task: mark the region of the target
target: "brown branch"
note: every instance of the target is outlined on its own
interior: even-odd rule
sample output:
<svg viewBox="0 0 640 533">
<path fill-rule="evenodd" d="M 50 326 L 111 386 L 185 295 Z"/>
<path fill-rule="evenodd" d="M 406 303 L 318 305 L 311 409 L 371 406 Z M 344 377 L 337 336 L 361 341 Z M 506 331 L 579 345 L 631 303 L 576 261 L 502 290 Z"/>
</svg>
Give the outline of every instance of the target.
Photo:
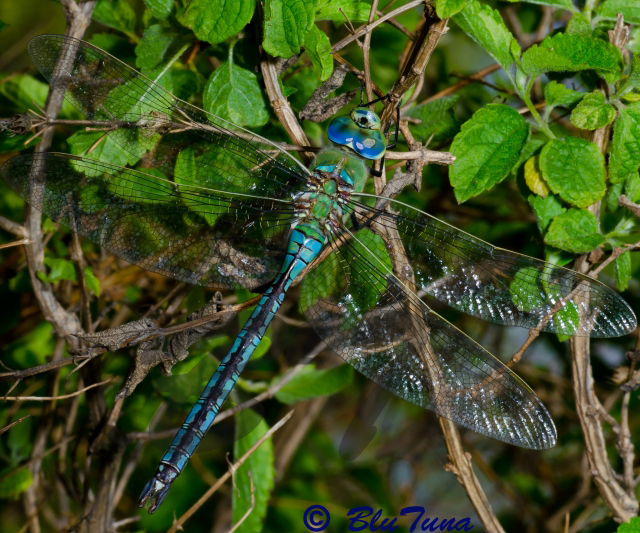
<svg viewBox="0 0 640 533">
<path fill-rule="evenodd" d="M 17 246 L 29 244 L 33 242 L 31 239 L 25 238 L 20 240 L 7 243 L 0 245 L 0 249 L 4 249 Z"/>
<path fill-rule="evenodd" d="M 74 397 L 79 395 L 93 388 L 104 385 L 113 381 L 116 377 L 112 377 L 102 382 L 93 384 L 85 387 L 73 393 L 57 396 L 3 396 L 1 400 L 10 401 L 49 401 L 66 399 Z"/>
<path fill-rule="evenodd" d="M 234 526 L 230 529 L 228 533 L 233 533 L 248 517 L 253 511 L 255 507 L 255 487 L 253 481 L 252 472 L 249 470 L 248 475 L 250 482 L 250 505 L 246 512 Z M 233 465 L 232 468 L 236 468 Z"/>
<path fill-rule="evenodd" d="M 380 116 L 382 130 L 386 130 L 387 126 L 391 121 L 397 107 L 401 102 L 404 95 L 423 74 L 434 50 L 440 38 L 447 30 L 448 19 L 440 20 L 436 16 L 434 7 L 428 4 L 425 8 L 425 15 L 428 21 L 423 26 L 413 42 L 403 69 L 398 79 L 388 93 Z M 381 178 L 374 178 L 375 193 L 380 194 L 384 188 L 385 182 L 384 172 Z M 421 174 L 422 168 L 419 161 L 416 169 L 411 169 L 417 174 Z"/>
<path fill-rule="evenodd" d="M 27 232 L 24 226 L 16 223 L 0 215 L 0 228 L 6 231 L 15 235 L 15 236 L 24 238 L 27 236 Z"/>
<path fill-rule="evenodd" d="M 458 430 L 453 422 L 438 415 L 438 419 L 445 439 L 449 463 L 445 466 L 445 470 L 453 473 L 466 492 L 472 504 L 486 531 L 493 533 L 504 533 L 504 530 L 495 515 L 477 478 L 474 473 L 470 454 L 464 451 Z"/>
<path fill-rule="evenodd" d="M 294 143 L 301 146 L 307 146 L 310 144 L 289 103 L 282 91 L 279 80 L 278 65 L 277 60 L 267 54 L 261 46 L 260 48 L 260 67 L 268 96 L 272 107 L 276 115 Z M 314 156 L 313 152 L 303 152 L 302 156 L 306 163 L 311 161 Z M 261 12 L 260 3 L 258 8 Z M 261 17 L 264 18 L 263 12 Z"/>
<path fill-rule="evenodd" d="M 421 105 L 455 93 L 460 89 L 464 87 L 480 80 L 485 76 L 500 69 L 502 67 L 497 63 L 495 63 L 478 71 L 478 72 L 467 77 L 461 80 L 455 84 L 429 97 L 417 105 Z"/>
<path fill-rule="evenodd" d="M 17 425 L 23 421 L 31 416 L 31 415 L 28 414 L 0 429 L 0 435 L 1 435 L 13 427 Z"/>
<path fill-rule="evenodd" d="M 571 337 L 570 342 L 574 394 L 576 401 L 576 408 L 583 433 L 592 477 L 605 504 L 609 508 L 617 522 L 628 522 L 631 517 L 637 515 L 639 507 L 633 484 L 628 484 L 629 476 L 625 475 L 621 483 L 609 460 L 600 414 L 599 403 L 594 390 L 594 379 L 590 359 L 590 341 L 588 337 Z M 629 34 L 620 15 L 615 28 L 609 35 L 612 44 L 622 48 Z M 608 125 L 594 132 L 592 139 L 598 146 L 601 152 L 606 155 L 611 129 Z M 630 447 L 622 444 L 623 462 L 626 470 L 628 464 L 633 463 L 634 455 L 633 446 Z M 589 260 L 586 254 L 576 260 L 575 270 L 585 273 L 589 270 Z M 600 201 L 588 208 L 599 220 Z"/>
<path fill-rule="evenodd" d="M 624 194 L 619 197 L 618 203 L 619 205 L 627 208 L 632 211 L 632 212 L 636 217 L 640 218 L 640 204 L 635 203 L 630 201 Z"/>
<path fill-rule="evenodd" d="M 332 48 L 332 52 L 335 53 L 347 46 L 350 43 L 366 34 L 371 32 L 374 28 L 390 19 L 395 17 L 400 14 L 413 8 L 425 3 L 425 0 L 412 0 L 406 4 L 382 16 L 376 21 L 361 27 L 352 34 L 346 37 L 337 43 Z"/>
<path fill-rule="evenodd" d="M 372 33 L 372 29 L 371 24 L 374 22 L 377 10 L 378 0 L 373 0 L 372 3 L 362 49 L 363 55 L 365 82 L 365 89 L 367 102 L 374 100 L 371 84 L 370 52 Z"/>
</svg>

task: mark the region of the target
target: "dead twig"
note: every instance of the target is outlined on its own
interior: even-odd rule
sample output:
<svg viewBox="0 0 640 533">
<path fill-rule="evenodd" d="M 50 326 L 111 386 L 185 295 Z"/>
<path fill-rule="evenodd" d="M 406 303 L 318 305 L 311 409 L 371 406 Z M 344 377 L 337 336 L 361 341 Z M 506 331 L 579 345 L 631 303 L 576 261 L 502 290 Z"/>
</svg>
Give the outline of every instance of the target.
<svg viewBox="0 0 640 533">
<path fill-rule="evenodd" d="M 113 381 L 117 378 L 113 377 L 104 381 L 87 386 L 73 393 L 64 395 L 56 396 L 3 396 L 1 400 L 10 401 L 49 401 L 66 399 L 74 397 L 79 395 L 91 389 L 104 385 Z"/>
</svg>

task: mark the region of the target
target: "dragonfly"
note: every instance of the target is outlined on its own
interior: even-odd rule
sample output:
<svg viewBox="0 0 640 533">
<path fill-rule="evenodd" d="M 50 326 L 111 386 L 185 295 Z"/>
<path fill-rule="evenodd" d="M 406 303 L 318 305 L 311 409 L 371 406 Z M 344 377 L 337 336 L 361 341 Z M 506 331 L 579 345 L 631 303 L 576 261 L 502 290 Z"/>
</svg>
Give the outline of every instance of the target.
<svg viewBox="0 0 640 533">
<path fill-rule="evenodd" d="M 123 163 L 102 160 L 89 154 L 39 153 L 17 155 L 0 168 L 1 178 L 34 208 L 128 262 L 179 281 L 220 289 L 246 288 L 263 296 L 184 421 L 140 497 L 140 506 L 147 505 L 151 514 L 159 507 L 213 421 L 293 283 L 300 283 L 300 306 L 313 329 L 341 358 L 388 391 L 488 437 L 529 449 L 545 449 L 554 446 L 558 435 L 548 410 L 524 381 L 493 355 L 427 306 L 427 296 L 487 321 L 569 335 L 608 337 L 624 335 L 636 329 L 636 316 L 619 294 L 602 283 L 571 270 L 493 246 L 408 204 L 364 192 L 369 170 L 364 162 L 384 157 L 385 143 L 376 113 L 361 108 L 332 122 L 328 132 L 336 145 L 320 151 L 309 167 L 275 143 L 179 99 L 137 71 L 93 45 L 69 37 L 46 35 L 34 38 L 27 47 L 35 64 L 51 85 L 90 120 L 104 125 L 103 142 L 113 142 Z"/>
</svg>

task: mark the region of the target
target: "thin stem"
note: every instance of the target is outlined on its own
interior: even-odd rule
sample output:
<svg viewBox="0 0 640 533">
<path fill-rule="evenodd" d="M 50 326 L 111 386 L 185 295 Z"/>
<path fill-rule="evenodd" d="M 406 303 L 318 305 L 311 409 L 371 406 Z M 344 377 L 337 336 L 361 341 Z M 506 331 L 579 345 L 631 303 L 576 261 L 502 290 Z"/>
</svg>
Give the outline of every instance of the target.
<svg viewBox="0 0 640 533">
<path fill-rule="evenodd" d="M 526 92 L 520 95 L 525 104 L 528 108 L 532 116 L 536 122 L 541 131 L 550 139 L 555 139 L 556 137 L 550 129 L 547 123 L 541 117 L 531 99 L 530 95 L 535 79 L 532 79 L 527 86 Z M 513 85 L 517 88 L 517 85 Z"/>
</svg>

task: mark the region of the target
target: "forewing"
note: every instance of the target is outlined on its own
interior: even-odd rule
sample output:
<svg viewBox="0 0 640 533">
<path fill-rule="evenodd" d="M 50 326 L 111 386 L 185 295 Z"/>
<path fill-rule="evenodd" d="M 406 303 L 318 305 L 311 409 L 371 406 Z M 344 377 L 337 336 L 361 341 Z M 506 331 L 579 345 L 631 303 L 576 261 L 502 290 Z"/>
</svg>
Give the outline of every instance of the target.
<svg viewBox="0 0 640 533">
<path fill-rule="evenodd" d="M 358 218 L 384 228 L 397 228 L 397 235 L 391 239 L 399 240 L 407 255 L 415 277 L 418 294 L 428 294 L 466 313 L 495 323 L 518 326 L 569 335 L 600 337 L 612 337 L 628 334 L 637 327 L 636 317 L 627 303 L 613 290 L 596 280 L 568 269 L 493 246 L 408 205 L 391 200 L 391 212 L 373 210 L 361 204 L 354 205 Z"/>
<path fill-rule="evenodd" d="M 293 157 L 271 142 L 177 98 L 143 75 L 100 49 L 80 40 L 56 35 L 43 35 L 32 39 L 29 44 L 29 52 L 35 65 L 48 80 L 54 91 L 61 94 L 91 120 L 104 126 L 104 135 L 99 144 L 113 143 L 122 150 L 125 164 L 161 167 L 164 173 L 185 163 L 179 158 L 189 159 L 193 156 L 188 150 L 207 153 L 208 157 L 199 161 L 198 184 L 215 188 L 221 178 L 234 183 L 237 189 L 244 188 L 245 192 L 268 195 L 274 191 L 281 194 L 282 190 L 292 192 L 306 182 L 307 169 Z M 110 163 L 124 164 L 120 161 L 109 160 Z"/>
<path fill-rule="evenodd" d="M 14 157 L 5 163 L 0 170 L 3 179 L 22 197 L 40 211 L 127 261 L 148 270 L 190 283 L 222 288 L 244 287 L 254 289 L 271 280 L 279 271 L 285 255 L 287 236 L 293 217 L 290 203 L 169 181 L 154 169 L 145 172 L 111 165 L 97 161 L 64 154 L 37 153 Z"/>
<path fill-rule="evenodd" d="M 381 237 L 363 228 L 335 249 L 304 278 L 301 291 L 301 306 L 314 329 L 341 357 L 370 379 L 403 399 L 432 410 L 460 425 L 499 440 L 527 448 L 541 449 L 555 445 L 556 433 L 552 419 L 543 404 L 523 381 L 492 355 L 430 309 L 402 282 L 392 274 L 393 262 Z"/>
</svg>

